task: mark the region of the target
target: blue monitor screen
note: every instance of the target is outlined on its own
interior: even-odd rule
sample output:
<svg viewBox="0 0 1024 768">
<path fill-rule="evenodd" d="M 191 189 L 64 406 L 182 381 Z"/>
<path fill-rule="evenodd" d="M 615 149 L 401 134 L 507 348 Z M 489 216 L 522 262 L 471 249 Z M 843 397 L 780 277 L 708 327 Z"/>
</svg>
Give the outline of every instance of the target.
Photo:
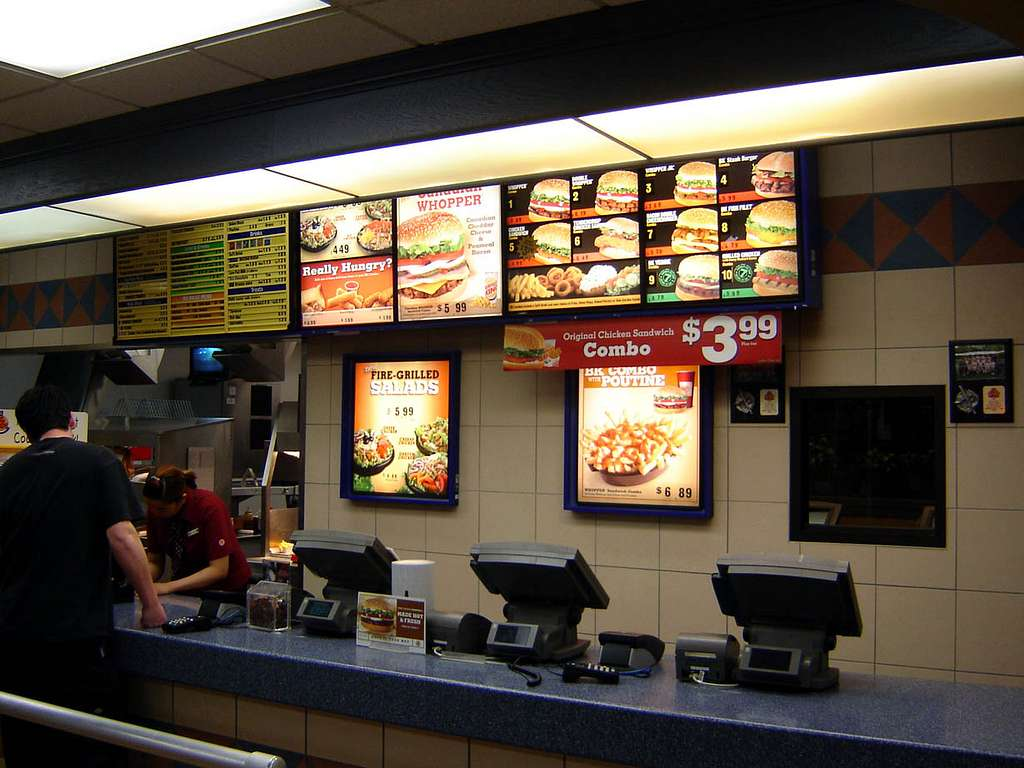
<svg viewBox="0 0 1024 768">
<path fill-rule="evenodd" d="M 219 347 L 194 347 L 191 349 L 190 372 L 192 377 L 213 377 L 222 376 L 225 372 L 223 364 L 213 356 L 214 352 L 219 352 L 223 349 Z"/>
</svg>

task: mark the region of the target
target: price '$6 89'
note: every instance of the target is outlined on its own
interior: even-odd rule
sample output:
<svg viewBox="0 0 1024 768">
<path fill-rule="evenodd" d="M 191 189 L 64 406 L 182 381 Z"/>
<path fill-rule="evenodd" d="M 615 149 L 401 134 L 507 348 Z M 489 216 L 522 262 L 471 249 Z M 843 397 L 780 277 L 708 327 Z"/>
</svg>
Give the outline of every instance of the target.
<svg viewBox="0 0 1024 768">
<path fill-rule="evenodd" d="M 704 359 L 711 364 L 726 364 L 734 360 L 740 350 L 740 342 L 755 343 L 759 340 L 768 341 L 774 340 L 779 335 L 779 318 L 777 314 L 766 313 L 762 314 L 691 316 L 682 323 L 681 342 L 691 345 L 701 343 L 700 351 Z"/>
</svg>

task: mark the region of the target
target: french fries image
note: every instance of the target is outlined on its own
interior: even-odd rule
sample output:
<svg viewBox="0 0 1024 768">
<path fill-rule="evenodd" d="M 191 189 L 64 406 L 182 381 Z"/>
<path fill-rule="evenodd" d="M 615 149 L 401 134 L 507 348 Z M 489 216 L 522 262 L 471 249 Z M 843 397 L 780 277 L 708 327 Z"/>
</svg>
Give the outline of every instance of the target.
<svg viewBox="0 0 1024 768">
<path fill-rule="evenodd" d="M 553 295 L 552 291 L 541 283 L 537 275 L 530 273 L 514 275 L 509 282 L 509 293 L 512 301 L 520 301 L 537 298 L 549 298 Z"/>
<path fill-rule="evenodd" d="M 617 420 L 607 413 L 611 427 L 585 430 L 581 442 L 582 455 L 590 469 L 617 475 L 637 474 L 644 475 L 667 465 L 669 458 L 678 454 L 688 439 L 684 429 L 680 428 L 669 418 L 641 420 L 632 420 L 627 413 Z"/>
</svg>

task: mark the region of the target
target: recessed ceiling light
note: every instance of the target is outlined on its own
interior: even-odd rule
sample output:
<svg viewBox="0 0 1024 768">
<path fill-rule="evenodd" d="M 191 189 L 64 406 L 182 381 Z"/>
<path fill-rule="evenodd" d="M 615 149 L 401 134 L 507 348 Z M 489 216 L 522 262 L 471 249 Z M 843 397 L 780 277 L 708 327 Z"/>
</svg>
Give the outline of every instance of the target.
<svg viewBox="0 0 1024 768">
<path fill-rule="evenodd" d="M 328 3 L 318 0 L 177 0 L 171 2 L 141 2 L 133 0 L 36 0 L 32 2 L 4 2 L 3 20 L 0 24 L 0 61 L 57 77 L 64 77 L 231 32 L 328 7 Z"/>
<path fill-rule="evenodd" d="M 0 249 L 5 249 L 72 238 L 100 235 L 135 229 L 132 225 L 49 207 L 40 207 L 31 209 L 0 214 Z"/>
</svg>

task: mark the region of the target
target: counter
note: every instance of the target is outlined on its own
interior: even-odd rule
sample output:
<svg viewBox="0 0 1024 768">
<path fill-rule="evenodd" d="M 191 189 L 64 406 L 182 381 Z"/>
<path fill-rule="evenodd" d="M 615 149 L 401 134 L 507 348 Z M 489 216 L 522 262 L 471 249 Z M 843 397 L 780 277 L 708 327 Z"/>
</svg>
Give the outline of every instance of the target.
<svg viewBox="0 0 1024 768">
<path fill-rule="evenodd" d="M 353 640 L 307 636 L 300 629 L 274 634 L 237 626 L 178 637 L 136 628 L 135 608 L 131 604 L 115 606 L 114 658 L 122 672 L 353 717 L 600 760 L 646 766 L 698 765 L 702 767 L 754 765 L 764 768 L 883 765 L 913 768 L 1024 766 L 1024 731 L 1018 717 L 1024 710 L 1024 690 L 842 673 L 839 689 L 818 693 L 792 693 L 745 689 L 717 689 L 677 683 L 669 653 L 649 679 L 623 678 L 619 685 L 567 684 L 548 671 L 540 688 L 527 689 L 523 679 L 502 666 L 472 664 L 358 648 Z M 167 606 L 170 617 L 192 612 L 183 602 Z"/>
</svg>

